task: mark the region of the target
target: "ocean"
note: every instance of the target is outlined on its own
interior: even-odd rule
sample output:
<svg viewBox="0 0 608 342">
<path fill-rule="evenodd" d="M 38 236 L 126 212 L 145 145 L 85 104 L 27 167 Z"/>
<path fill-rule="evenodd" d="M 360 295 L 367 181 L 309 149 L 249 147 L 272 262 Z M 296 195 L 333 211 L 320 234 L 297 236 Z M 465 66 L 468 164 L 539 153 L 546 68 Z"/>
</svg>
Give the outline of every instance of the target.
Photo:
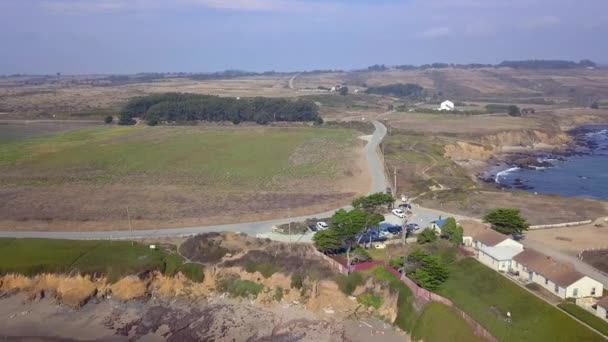
<svg viewBox="0 0 608 342">
<path fill-rule="evenodd" d="M 486 177 L 493 177 L 496 184 L 509 188 L 516 188 L 537 193 L 608 200 L 608 125 L 583 126 L 577 130 L 576 137 L 577 145 L 574 153 L 568 156 L 539 155 L 537 159 L 549 161 L 554 166 L 543 168 L 521 168 L 505 165 L 495 167 L 485 173 Z"/>
</svg>

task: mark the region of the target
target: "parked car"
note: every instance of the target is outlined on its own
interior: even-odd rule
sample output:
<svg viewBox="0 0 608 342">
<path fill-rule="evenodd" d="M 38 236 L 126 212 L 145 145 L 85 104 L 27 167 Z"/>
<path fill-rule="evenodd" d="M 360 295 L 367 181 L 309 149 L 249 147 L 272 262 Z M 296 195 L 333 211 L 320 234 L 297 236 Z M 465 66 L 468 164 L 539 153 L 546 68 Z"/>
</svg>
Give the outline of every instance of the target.
<svg viewBox="0 0 608 342">
<path fill-rule="evenodd" d="M 313 232 L 319 231 L 318 230 L 315 224 L 310 224 L 306 227 L 309 227 L 307 228 Z"/>
<path fill-rule="evenodd" d="M 401 203 L 403 204 L 399 204 L 398 207 L 403 209 L 406 210 L 410 210 L 412 209 L 411 205 L 406 203 Z"/>
<path fill-rule="evenodd" d="M 400 218 L 405 218 L 405 211 L 401 209 L 397 208 L 392 210 L 392 214 Z"/>
<path fill-rule="evenodd" d="M 400 226 L 392 226 L 387 228 L 388 232 L 389 232 L 394 235 L 401 233 L 402 229 Z"/>
<path fill-rule="evenodd" d="M 328 224 L 322 221 L 320 221 L 316 223 L 316 226 L 318 230 L 325 230 L 329 228 Z"/>
<path fill-rule="evenodd" d="M 418 224 L 414 223 L 411 223 L 407 225 L 407 229 L 410 231 L 416 231 L 420 229 L 420 226 Z"/>
</svg>

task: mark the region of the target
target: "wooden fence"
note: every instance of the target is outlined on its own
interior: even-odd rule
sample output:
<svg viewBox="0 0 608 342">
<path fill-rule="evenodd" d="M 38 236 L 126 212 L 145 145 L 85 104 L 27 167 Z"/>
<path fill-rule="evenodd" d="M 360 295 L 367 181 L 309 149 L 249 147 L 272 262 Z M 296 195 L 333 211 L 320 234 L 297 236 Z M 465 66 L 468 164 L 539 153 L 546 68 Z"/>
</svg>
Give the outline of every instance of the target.
<svg viewBox="0 0 608 342">
<path fill-rule="evenodd" d="M 437 302 L 452 308 L 459 316 L 463 318 L 468 325 L 472 328 L 475 335 L 491 342 L 497 342 L 498 340 L 476 321 L 471 317 L 459 308 L 450 300 L 446 298 L 425 289 L 419 286 L 412 280 L 397 271 L 382 261 L 371 261 L 351 266 L 350 270 L 353 272 L 370 269 L 376 266 L 382 266 L 401 280 L 412 292 L 418 300 L 422 300 L 425 304 L 429 302 Z M 333 268 L 344 274 L 348 273 L 346 266 L 341 264 L 337 261 L 322 253 L 318 252 L 316 253 L 327 261 Z"/>
</svg>

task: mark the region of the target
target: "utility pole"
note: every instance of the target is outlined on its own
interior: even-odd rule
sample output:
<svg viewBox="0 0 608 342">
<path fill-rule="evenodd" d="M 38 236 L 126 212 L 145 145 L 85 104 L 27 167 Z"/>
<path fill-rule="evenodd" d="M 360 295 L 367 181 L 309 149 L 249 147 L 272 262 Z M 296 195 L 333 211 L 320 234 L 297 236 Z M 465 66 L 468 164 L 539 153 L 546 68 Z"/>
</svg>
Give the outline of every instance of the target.
<svg viewBox="0 0 608 342">
<path fill-rule="evenodd" d="M 289 225 L 289 233 L 288 231 L 289 237 L 289 241 L 290 245 L 292 241 L 291 232 L 291 220 L 292 222 L 291 217 L 291 211 L 289 207 L 288 209 Z"/>
<path fill-rule="evenodd" d="M 395 166 L 394 168 L 394 190 L 393 190 L 396 197 L 397 193 L 397 170 Z"/>
<path fill-rule="evenodd" d="M 132 238 L 132 228 L 130 216 L 129 207 L 127 206 L 126 208 L 127 212 L 129 228 L 130 234 Z M 131 240 L 132 246 L 134 245 L 133 240 Z"/>
</svg>

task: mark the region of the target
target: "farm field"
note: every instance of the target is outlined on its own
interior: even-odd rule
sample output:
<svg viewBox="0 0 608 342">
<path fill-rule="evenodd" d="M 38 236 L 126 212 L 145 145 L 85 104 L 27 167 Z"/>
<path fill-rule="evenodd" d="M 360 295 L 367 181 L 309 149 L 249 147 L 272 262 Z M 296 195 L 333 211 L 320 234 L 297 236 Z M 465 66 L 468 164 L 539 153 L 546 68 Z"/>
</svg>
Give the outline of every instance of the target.
<svg viewBox="0 0 608 342">
<path fill-rule="evenodd" d="M 467 258 L 450 265 L 450 277 L 440 290 L 440 294 L 450 299 L 460 308 L 481 324 L 500 341 L 604 341 L 603 337 L 585 327 L 558 309 L 541 300 L 507 279 L 473 259 Z M 511 313 L 512 321 L 508 322 L 506 318 L 507 311 Z"/>
<path fill-rule="evenodd" d="M 358 134 L 353 130 L 334 128 L 287 127 L 279 128 L 257 127 L 126 127 L 102 126 L 42 137 L 9 142 L 0 144 L 0 199 L 0 226 L 4 229 L 26 228 L 31 229 L 124 229 L 128 226 L 126 208 L 129 207 L 134 229 L 147 228 L 152 224 L 161 226 L 215 224 L 273 217 L 291 207 L 296 214 L 303 211 L 328 209 L 347 203 L 358 194 L 368 191 L 367 169 L 361 151 L 364 142 L 356 138 Z"/>
</svg>

